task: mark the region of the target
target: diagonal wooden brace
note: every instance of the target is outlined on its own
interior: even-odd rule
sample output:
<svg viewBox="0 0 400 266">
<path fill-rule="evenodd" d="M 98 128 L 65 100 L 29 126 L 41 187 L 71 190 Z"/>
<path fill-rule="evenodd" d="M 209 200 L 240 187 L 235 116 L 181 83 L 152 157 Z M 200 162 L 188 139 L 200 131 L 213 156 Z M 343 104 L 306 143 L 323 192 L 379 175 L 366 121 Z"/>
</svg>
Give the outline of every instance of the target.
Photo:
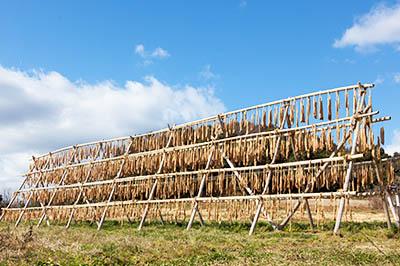
<svg viewBox="0 0 400 266">
<path fill-rule="evenodd" d="M 138 227 L 138 230 L 141 230 L 143 226 L 149 210 L 149 204 L 146 204 L 144 211 L 143 211 L 140 223 Z M 148 198 L 148 201 L 151 201 L 153 199 L 157 185 L 158 181 L 157 178 L 154 182 Z M 166 152 L 164 152 L 163 155 L 162 159 L 159 166 L 158 170 L 156 174 L 157 174 L 161 173 L 164 163 L 166 156 Z M 168 148 L 170 145 L 172 141 L 173 133 L 173 128 L 174 127 L 170 128 L 170 133 L 168 141 L 165 148 Z"/>
<path fill-rule="evenodd" d="M 108 198 L 106 206 L 104 208 L 102 215 L 98 224 L 98 226 L 97 230 L 100 230 L 104 222 L 105 217 L 109 206 L 109 204 L 112 200 L 112 198 L 116 189 L 118 183 L 115 182 L 115 180 L 121 177 L 123 168 L 126 162 L 127 155 L 129 154 L 130 149 L 133 144 L 133 139 L 131 136 L 130 142 L 125 151 L 124 156 L 125 156 L 121 164 L 116 176 L 114 177 L 111 191 Z"/>
<path fill-rule="evenodd" d="M 194 202 L 190 218 L 187 226 L 187 230 L 189 230 L 192 226 L 195 217 L 196 211 L 198 214 L 202 225 L 204 224 L 204 220 L 203 220 L 198 208 L 198 203 L 197 198 L 200 197 L 203 191 L 205 184 L 206 179 L 208 175 L 207 173 L 204 173 L 202 177 L 197 196 L 194 200 Z M 215 150 L 215 146 L 213 146 L 208 157 L 207 163 L 205 169 L 206 170 L 208 170 L 210 166 L 213 154 Z"/>
</svg>

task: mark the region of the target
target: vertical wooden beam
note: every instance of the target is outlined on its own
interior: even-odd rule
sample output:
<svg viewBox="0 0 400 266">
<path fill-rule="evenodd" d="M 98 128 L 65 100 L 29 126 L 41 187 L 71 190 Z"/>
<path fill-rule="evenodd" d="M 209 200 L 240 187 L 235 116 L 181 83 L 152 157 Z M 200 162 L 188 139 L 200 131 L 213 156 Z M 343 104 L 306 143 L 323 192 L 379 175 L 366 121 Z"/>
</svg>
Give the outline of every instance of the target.
<svg viewBox="0 0 400 266">
<path fill-rule="evenodd" d="M 391 211 L 394 218 L 396 227 L 399 228 L 400 228 L 400 221 L 399 216 L 398 216 L 394 206 L 393 203 L 392 198 L 389 192 L 387 191 L 385 193 L 386 195 L 386 199 L 388 203 L 389 208 Z"/>
<path fill-rule="evenodd" d="M 345 204 L 345 197 L 341 197 L 339 204 L 336 220 L 334 230 L 334 234 L 338 233 L 343 215 Z M 357 142 L 358 140 L 360 128 L 360 119 L 357 119 L 356 122 L 355 130 L 353 134 L 353 140 L 351 149 L 350 154 L 353 155 L 356 153 Z M 343 187 L 343 192 L 347 192 L 348 190 L 351 178 L 352 171 L 353 165 L 353 161 L 350 161 L 347 170 Z M 358 110 L 359 115 L 362 111 L 364 107 L 364 103 L 366 92 L 366 90 L 360 86 L 360 90 L 361 96 L 357 106 Z"/>
<path fill-rule="evenodd" d="M 93 164 L 95 160 L 99 157 L 102 150 L 102 144 L 100 141 L 98 144 L 99 146 L 96 153 L 94 158 L 91 161 L 89 165 L 89 169 L 83 182 L 84 183 L 81 183 L 79 187 L 80 191 L 75 201 L 72 209 L 71 210 L 70 215 L 67 222 L 66 227 L 68 229 L 72 220 L 76 210 L 76 206 L 79 202 L 82 196 L 83 196 L 85 200 L 87 203 L 89 202 L 83 189 L 83 185 L 88 182 L 90 177 L 91 177 L 91 173 L 93 168 Z M 97 211 L 93 208 L 92 210 L 95 212 Z"/>
<path fill-rule="evenodd" d="M 352 135 L 357 125 L 356 118 L 353 114 L 352 121 L 353 127 L 344 135 L 342 140 L 328 158 L 332 158 L 335 157 L 340 150 L 344 147 L 347 142 L 347 141 Z M 287 217 L 282 221 L 278 228 L 279 229 L 280 229 L 284 228 L 290 219 L 300 206 L 303 199 L 299 199 L 294 207 Z M 324 172 L 327 168 L 330 162 L 326 162 L 321 166 L 319 171 L 318 172 L 315 177 L 315 179 L 318 179 Z M 304 193 L 306 193 L 312 188 L 309 184 L 305 189 Z M 363 113 L 368 112 L 368 111 L 371 107 L 372 106 L 367 106 L 363 111 Z"/>
<path fill-rule="evenodd" d="M 112 188 L 108 198 L 106 206 L 104 208 L 100 221 L 99 221 L 97 230 L 100 230 L 104 222 L 105 217 L 109 206 L 109 204 L 112 200 L 112 198 L 116 189 L 117 185 L 116 179 L 120 178 L 122 173 L 123 168 L 126 162 L 127 157 L 129 153 L 130 149 L 133 144 L 133 139 L 131 136 L 130 141 L 130 142 L 126 149 L 124 153 L 124 157 L 121 164 L 116 176 L 114 177 L 112 185 Z"/>
<path fill-rule="evenodd" d="M 198 203 L 197 198 L 200 197 L 203 191 L 206 179 L 206 178 L 208 175 L 208 173 L 204 173 L 202 177 L 198 192 L 197 196 L 195 197 L 193 206 L 189 221 L 187 226 L 187 230 L 189 230 L 192 226 L 195 217 L 196 211 L 199 215 L 199 217 L 202 224 L 204 224 L 204 222 L 198 209 Z M 215 146 L 213 146 L 208 157 L 206 165 L 205 170 L 208 170 L 210 166 L 212 159 L 213 154 L 215 149 Z"/>
<path fill-rule="evenodd" d="M 58 183 L 51 196 L 47 205 L 48 206 L 44 206 L 42 203 L 42 208 L 43 208 L 41 216 L 38 222 L 37 227 L 41 227 L 40 226 L 44 218 L 46 219 L 48 225 L 49 225 L 48 216 L 47 218 L 46 209 L 50 206 L 51 206 L 53 200 L 56 194 L 58 189 L 57 187 L 63 184 L 63 183 L 65 179 L 68 175 L 68 169 L 66 164 L 64 167 L 64 170 L 59 183 Z M 68 164 L 69 165 L 75 162 L 76 160 L 77 147 L 75 145 L 74 147 L 74 151 Z"/>
<path fill-rule="evenodd" d="M 304 204 L 306 208 L 307 215 L 309 219 L 311 229 L 313 230 L 315 227 L 313 220 L 312 213 L 310 208 L 309 203 L 307 198 L 304 199 Z"/>
<path fill-rule="evenodd" d="M 30 191 L 28 198 L 23 208 L 20 212 L 20 214 L 15 224 L 15 226 L 16 228 L 19 224 L 29 204 L 34 193 L 33 189 L 32 191 Z M 49 153 L 49 156 L 45 166 L 41 169 L 39 169 L 37 168 L 36 163 L 36 161 L 34 161 L 35 168 L 39 171 L 38 175 L 37 180 L 34 185 L 34 188 L 37 188 L 41 180 L 43 173 L 42 169 L 49 165 L 52 160 L 51 153 Z"/>
<path fill-rule="evenodd" d="M 256 212 L 253 219 L 249 232 L 249 236 L 253 234 L 260 215 L 261 211 L 263 207 L 263 199 L 260 199 L 257 204 Z M 277 141 L 274 152 L 273 157 L 270 164 L 274 164 L 276 160 L 282 136 L 280 134 L 277 139 Z M 268 168 L 268 174 L 266 183 L 263 190 L 262 195 L 263 195 L 268 191 L 272 176 L 272 170 Z M 285 109 L 285 111 L 284 116 L 279 128 L 283 130 L 285 122 L 286 121 L 289 107 L 289 105 L 287 102 Z"/>
<path fill-rule="evenodd" d="M 146 219 L 149 209 L 149 204 L 151 203 L 147 203 L 143 212 L 142 215 L 140 223 L 138 227 L 139 232 L 142 228 Z M 157 185 L 158 181 L 157 178 L 154 182 L 152 187 L 148 198 L 148 202 L 149 202 L 153 199 Z M 162 170 L 164 163 L 166 155 L 166 153 L 164 150 L 163 156 L 156 174 L 160 174 Z M 173 134 L 173 127 L 171 127 L 169 132 L 170 132 L 169 138 L 165 148 L 167 148 L 169 147 L 172 140 Z"/>
<path fill-rule="evenodd" d="M 391 229 L 392 225 L 390 216 L 387 203 L 385 198 L 383 195 L 382 200 L 383 208 L 386 219 L 388 229 Z"/>
</svg>

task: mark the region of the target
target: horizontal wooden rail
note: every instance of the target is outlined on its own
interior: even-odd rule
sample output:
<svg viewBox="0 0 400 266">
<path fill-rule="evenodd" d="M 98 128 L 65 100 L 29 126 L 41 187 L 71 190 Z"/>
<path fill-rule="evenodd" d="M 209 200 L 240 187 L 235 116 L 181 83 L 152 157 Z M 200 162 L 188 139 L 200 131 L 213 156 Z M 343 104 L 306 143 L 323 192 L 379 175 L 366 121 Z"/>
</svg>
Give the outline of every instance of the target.
<svg viewBox="0 0 400 266">
<path fill-rule="evenodd" d="M 351 191 L 347 192 L 333 192 L 311 193 L 278 194 L 266 195 L 253 195 L 235 196 L 213 197 L 200 197 L 196 198 L 196 202 L 214 202 L 225 201 L 256 200 L 293 199 L 314 198 L 349 197 L 364 197 L 373 196 L 377 195 L 377 192 L 364 192 Z M 60 209 L 83 208 L 99 207 L 114 206 L 122 206 L 138 204 L 164 204 L 182 202 L 193 202 L 195 198 L 179 198 L 177 199 L 165 199 L 143 200 L 114 201 L 109 203 L 105 202 L 79 204 L 75 205 L 53 205 L 48 207 L 48 209 Z M 42 207 L 29 207 L 25 209 L 28 211 L 42 210 Z M 20 211 L 22 208 L 9 208 L 4 211 Z"/>
<path fill-rule="evenodd" d="M 92 186 L 112 184 L 113 182 L 120 183 L 128 182 L 133 181 L 141 181 L 151 179 L 164 178 L 172 176 L 194 175 L 198 174 L 227 172 L 259 170 L 270 169 L 276 169 L 299 166 L 305 166 L 313 164 L 320 164 L 328 162 L 343 162 L 349 160 L 355 160 L 363 158 L 363 154 L 357 154 L 355 155 L 341 156 L 329 158 L 325 158 L 292 162 L 254 166 L 238 167 L 201 170 L 170 173 L 160 174 L 155 174 L 140 176 L 135 176 L 119 178 L 114 180 L 111 179 L 109 180 L 96 181 L 84 183 L 77 183 L 57 186 L 41 187 L 34 188 L 22 189 L 18 192 L 40 191 L 42 190 L 63 189 L 67 189 L 83 187 L 88 187 Z"/>
<path fill-rule="evenodd" d="M 365 84 L 358 84 L 336 88 L 315 92 L 287 98 L 257 105 L 228 112 L 193 121 L 175 126 L 175 129 L 198 125 L 199 124 L 218 121 L 220 117 L 224 117 L 256 109 L 263 108 L 275 105 L 306 98 L 318 95 L 324 95 L 337 92 L 360 88 L 360 86 L 366 89 L 373 88 L 374 84 L 367 83 Z M 75 145 L 69 146 L 52 151 L 51 154 L 55 154 L 61 152 L 77 147 L 76 148 L 93 145 L 100 143 L 107 143 L 111 142 L 118 141 L 128 140 L 133 137 L 134 138 L 168 132 L 169 130 L 168 128 L 164 128 L 164 129 L 136 135 L 132 136 L 127 136 L 98 141 L 89 142 Z M 38 159 L 49 155 L 49 153 L 45 153 L 35 157 Z"/>
<path fill-rule="evenodd" d="M 23 176 L 30 176 L 41 172 L 46 173 L 66 168 L 73 168 L 88 165 L 124 159 L 127 155 L 130 158 L 152 155 L 157 154 L 161 154 L 165 152 L 171 152 L 183 150 L 188 150 L 198 148 L 215 144 L 222 144 L 226 142 L 231 141 L 255 138 L 262 136 L 266 136 L 273 137 L 280 134 L 289 134 L 289 132 L 301 131 L 302 130 L 311 129 L 315 127 L 322 127 L 331 125 L 335 125 L 331 127 L 341 126 L 337 124 L 339 123 L 349 121 L 352 119 L 352 116 L 347 117 L 329 121 L 299 127 L 295 127 L 287 129 L 280 129 L 272 130 L 264 132 L 255 133 L 231 137 L 218 139 L 200 143 L 192 144 L 160 149 L 142 152 L 102 159 L 94 161 L 90 161 L 68 165 L 69 166 L 62 166 L 36 171 L 32 171 L 28 173 L 23 174 Z M 367 113 L 358 116 L 361 118 L 375 115 L 379 113 L 378 111 Z M 373 123 L 385 121 L 386 119 L 390 119 L 390 117 L 385 117 L 373 121 Z M 344 126 L 351 126 L 349 124 Z"/>
</svg>

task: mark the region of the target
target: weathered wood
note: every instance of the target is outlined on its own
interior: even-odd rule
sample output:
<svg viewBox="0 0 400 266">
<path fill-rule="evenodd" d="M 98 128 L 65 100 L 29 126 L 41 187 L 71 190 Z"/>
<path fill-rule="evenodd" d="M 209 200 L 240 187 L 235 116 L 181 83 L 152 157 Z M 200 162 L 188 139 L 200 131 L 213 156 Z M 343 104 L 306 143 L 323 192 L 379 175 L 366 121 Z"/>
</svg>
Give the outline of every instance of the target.
<svg viewBox="0 0 400 266">
<path fill-rule="evenodd" d="M 271 180 L 272 173 L 271 168 L 275 163 L 276 159 L 279 149 L 281 141 L 282 136 L 278 135 L 277 139 L 277 143 L 274 152 L 273 157 L 270 164 L 269 165 L 266 184 L 265 185 L 262 194 L 264 194 L 268 191 Z M 260 215 L 261 211 L 263 207 L 263 202 L 264 201 L 260 200 L 257 205 L 255 214 L 249 231 L 249 235 L 252 235 L 254 231 Z M 280 129 L 281 131 L 284 127 L 286 119 L 287 119 L 288 111 L 289 106 L 286 103 L 285 111 L 283 119 L 283 121 L 280 125 Z M 294 147 L 293 150 L 294 152 Z"/>
<path fill-rule="evenodd" d="M 198 213 L 201 220 L 201 223 L 204 224 L 204 222 L 198 209 L 198 205 L 197 198 L 201 197 L 201 195 L 203 191 L 207 175 L 209 174 L 205 173 L 204 173 L 202 177 L 198 192 L 197 196 L 194 200 L 194 203 L 190 217 L 187 227 L 187 229 L 188 231 L 191 227 L 195 217 L 196 212 Z M 215 147 L 214 145 L 212 149 L 210 152 L 205 169 L 207 171 L 210 166 L 215 149 Z"/>
<path fill-rule="evenodd" d="M 172 152 L 182 150 L 189 150 L 194 148 L 198 148 L 208 146 L 212 143 L 217 144 L 221 146 L 226 142 L 235 140 L 240 141 L 244 139 L 256 138 L 262 136 L 267 136 L 274 139 L 276 135 L 287 136 L 292 132 L 306 129 L 310 129 L 314 127 L 322 127 L 317 129 L 320 131 L 325 129 L 330 125 L 336 124 L 338 122 L 348 121 L 352 120 L 352 117 L 341 118 L 341 119 L 322 122 L 311 125 L 307 125 L 298 127 L 294 127 L 287 129 L 279 129 L 256 133 L 246 134 L 236 136 L 232 137 L 224 137 L 214 141 L 209 141 L 193 144 L 184 145 L 176 147 L 168 147 L 166 148 L 147 151 L 134 153 L 128 155 L 129 158 L 142 157 L 140 156 L 149 155 L 162 154 L 166 152 Z M 91 162 L 82 162 L 75 164 L 64 166 L 54 167 L 50 169 L 43 170 L 44 173 L 62 169 L 65 167 L 69 168 L 73 168 L 81 166 L 87 165 Z M 123 160 L 126 156 L 122 155 L 109 158 L 102 159 L 94 161 L 93 163 L 101 163 L 119 160 Z M 360 118 L 365 117 L 369 117 L 375 115 L 379 113 L 378 111 L 368 113 L 359 115 Z M 37 173 L 36 171 L 33 171 L 24 175 L 31 175 Z"/>
<path fill-rule="evenodd" d="M 141 176 L 124 177 L 115 180 L 115 182 L 119 182 L 140 181 L 151 179 L 166 178 L 174 175 L 179 176 L 201 174 L 205 174 L 225 172 L 237 172 L 253 170 L 254 171 L 258 170 L 271 169 L 278 169 L 290 167 L 301 166 L 318 165 L 322 163 L 326 164 L 325 168 L 329 166 L 329 163 L 338 162 L 343 162 L 349 160 L 355 160 L 363 158 L 365 156 L 362 154 L 355 154 L 355 155 L 332 157 L 317 159 L 307 160 L 294 162 L 274 164 L 269 164 L 256 166 L 234 167 L 224 168 L 206 169 L 191 171 L 185 171 L 173 173 L 169 173 L 163 174 L 158 173 L 149 175 Z M 50 190 L 58 188 L 69 189 L 73 188 L 93 186 L 112 184 L 114 180 L 104 180 L 102 181 L 86 182 L 82 184 L 80 183 L 71 184 L 59 186 L 49 187 L 42 188 L 42 187 L 30 189 L 20 190 L 24 192 L 46 190 Z"/>
<path fill-rule="evenodd" d="M 390 210 L 391 210 L 393 217 L 395 221 L 395 224 L 397 228 L 400 228 L 400 221 L 399 216 L 398 216 L 394 206 L 392 200 L 390 193 L 389 194 L 386 190 L 385 195 L 386 193 L 386 199 Z"/>
<path fill-rule="evenodd" d="M 79 189 L 80 190 L 76 200 L 75 201 L 73 206 L 74 206 L 71 211 L 67 222 L 66 227 L 68 229 L 70 225 L 74 215 L 75 211 L 75 206 L 78 204 L 82 196 L 82 194 L 87 202 L 88 202 L 87 198 L 83 189 L 84 184 L 88 182 L 89 178 L 91 177 L 91 173 L 93 168 L 93 166 L 92 164 L 82 184 L 80 184 Z M 99 143 L 98 146 L 96 153 L 94 157 L 95 157 L 92 161 L 100 155 L 100 152 L 102 148 L 102 143 Z"/>
<path fill-rule="evenodd" d="M 124 151 L 124 156 L 125 156 L 121 164 L 116 176 L 113 178 L 112 189 L 109 195 L 108 199 L 108 203 L 110 203 L 111 202 L 118 183 L 114 181 L 119 178 L 120 178 L 123 168 L 126 162 L 126 158 L 129 153 L 131 147 L 133 143 L 133 142 L 132 138 L 131 141 L 127 147 L 125 153 Z M 108 209 L 108 205 L 106 205 L 103 211 L 100 221 L 99 221 L 97 230 L 100 230 L 104 221 Z"/>
<path fill-rule="evenodd" d="M 15 224 L 15 227 L 17 227 L 21 220 L 30 202 L 34 192 L 32 191 L 31 191 L 22 210 L 21 209 L 20 214 Z M 37 187 L 41 181 L 42 176 L 42 172 L 39 172 L 39 175 L 35 184 L 34 183 L 34 187 Z M 49 165 L 51 161 L 51 156 L 49 156 L 48 161 L 47 159 L 46 165 Z M 34 163 L 35 168 L 37 168 L 36 164 L 36 160 Z"/>
<path fill-rule="evenodd" d="M 279 104 L 290 101 L 304 99 L 317 95 L 321 95 L 344 91 L 352 89 L 359 88 L 360 84 L 355 84 L 355 85 L 340 87 L 301 95 L 271 102 L 266 103 L 253 106 L 233 111 L 227 112 L 222 114 L 209 117 L 193 121 L 179 125 L 175 126 L 176 129 L 187 127 L 194 126 L 198 124 L 202 124 L 208 122 L 217 121 L 220 116 L 224 117 L 237 114 L 256 109 L 263 108 Z M 128 136 L 124 137 L 120 137 L 101 141 L 97 141 L 80 144 L 75 147 L 82 147 L 97 144 L 100 142 L 104 143 L 125 140 L 129 140 L 132 136 Z M 147 133 L 134 136 L 135 137 L 139 137 L 147 135 L 162 133 L 162 132 L 166 133 L 170 130 L 167 128 Z M 54 151 L 51 153 L 55 154 L 73 148 L 73 146 L 69 146 Z M 366 89 L 374 87 L 374 84 L 370 84 L 366 83 L 361 85 Z M 41 158 L 47 156 L 47 154 L 37 156 L 37 158 Z"/>
<path fill-rule="evenodd" d="M 304 199 L 304 204 L 306 208 L 307 215 L 309 220 L 311 229 L 314 229 L 315 227 L 313 220 L 312 214 L 309 204 L 308 199 Z"/>
<path fill-rule="evenodd" d="M 382 195 L 382 203 L 384 212 L 386 219 L 388 229 L 391 229 L 392 225 L 392 224 L 388 208 L 387 202 L 384 195 L 383 197 Z"/>
<path fill-rule="evenodd" d="M 343 196 L 340 200 L 336 219 L 334 230 L 333 229 L 334 234 L 337 234 L 339 230 L 344 210 L 345 204 L 345 199 Z M 356 119 L 355 132 L 354 130 L 353 137 L 352 146 L 351 148 L 350 155 L 354 155 L 356 152 L 357 144 L 358 138 L 359 140 L 360 123 L 360 119 Z M 351 177 L 351 175 L 353 167 L 353 161 L 350 161 L 347 170 L 345 180 L 343 187 L 343 191 L 345 192 L 348 190 Z M 361 97 L 357 105 L 358 111 L 358 113 L 361 113 L 364 107 L 364 103 L 366 92 L 367 91 L 363 90 L 359 93 L 361 93 Z"/>
<path fill-rule="evenodd" d="M 201 197 L 196 200 L 199 202 L 216 202 L 238 200 L 260 200 L 261 197 L 264 200 L 270 200 L 279 199 L 283 200 L 286 199 L 323 198 L 339 197 L 343 196 L 350 197 L 365 197 L 374 196 L 377 194 L 373 192 L 363 192 L 359 193 L 355 191 L 351 191 L 347 192 L 334 192 L 312 193 L 281 194 L 255 195 L 235 196 L 213 197 Z M 116 201 L 111 202 L 108 206 L 121 206 L 135 204 L 163 204 L 183 202 L 193 202 L 193 198 L 179 198 L 175 199 L 168 199 L 138 200 Z M 99 202 L 95 203 L 72 205 L 53 205 L 48 209 L 70 209 L 75 208 L 102 207 L 106 206 L 108 202 Z M 29 207 L 25 210 L 41 210 L 41 207 Z M 10 208 L 9 211 L 20 211 L 20 208 Z"/>
<path fill-rule="evenodd" d="M 139 226 L 138 225 L 138 230 L 141 230 L 143 226 L 149 210 L 149 204 L 147 204 L 143 213 L 142 216 Z M 156 179 L 153 184 L 151 191 L 148 198 L 148 201 L 150 201 L 153 199 L 158 180 Z M 158 169 L 157 174 L 160 174 L 162 170 L 164 164 L 165 158 L 165 153 L 164 153 Z M 170 145 L 172 140 L 173 134 L 172 135 L 173 129 L 174 128 L 170 128 L 170 133 L 168 141 L 165 148 L 168 148 Z"/>
</svg>

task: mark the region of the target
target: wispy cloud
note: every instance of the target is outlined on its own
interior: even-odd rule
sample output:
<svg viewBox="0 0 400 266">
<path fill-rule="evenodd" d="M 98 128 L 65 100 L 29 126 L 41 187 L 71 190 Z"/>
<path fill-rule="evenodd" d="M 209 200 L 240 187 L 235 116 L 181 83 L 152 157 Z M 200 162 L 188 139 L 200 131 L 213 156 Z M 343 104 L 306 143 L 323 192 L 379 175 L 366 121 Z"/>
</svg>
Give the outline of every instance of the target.
<svg viewBox="0 0 400 266">
<path fill-rule="evenodd" d="M 140 57 L 144 59 L 143 62 L 144 67 L 153 63 L 153 59 L 164 59 L 168 57 L 170 57 L 170 53 L 166 50 L 160 47 L 155 48 L 153 51 L 146 51 L 145 47 L 143 44 L 139 44 L 135 46 L 135 54 L 139 55 Z"/>
<path fill-rule="evenodd" d="M 386 152 L 391 155 L 393 155 L 394 152 L 400 152 L 400 131 L 399 129 L 395 129 L 397 130 L 394 130 L 393 136 L 389 144 L 387 145 L 385 145 L 385 152 Z"/>
<path fill-rule="evenodd" d="M 165 50 L 159 47 L 155 49 L 151 54 L 152 57 L 161 58 L 165 58 L 170 56 L 170 54 Z"/>
<path fill-rule="evenodd" d="M 139 44 L 137 45 L 136 45 L 135 49 L 135 53 L 141 56 L 142 57 L 146 57 L 145 49 L 143 44 Z"/>
<path fill-rule="evenodd" d="M 334 47 L 339 48 L 350 46 L 354 46 L 357 51 L 361 52 L 376 51 L 378 45 L 383 45 L 388 44 L 398 48 L 400 43 L 400 3 L 398 3 L 390 7 L 382 4 L 374 7 L 367 13 L 357 18 L 352 26 L 346 30 L 340 39 L 336 39 L 333 45 Z"/>
<path fill-rule="evenodd" d="M 0 139 L 0 191 L 8 187 L 15 188 L 21 181 L 19 174 L 27 170 L 29 156 L 47 152 L 68 145 L 117 136 L 130 135 L 164 127 L 168 124 L 179 123 L 223 112 L 225 108 L 223 103 L 214 94 L 212 88 L 207 88 L 189 86 L 173 87 L 159 81 L 154 77 L 146 77 L 144 82 L 134 81 L 127 81 L 124 86 L 120 86 L 111 81 L 92 84 L 71 81 L 59 73 L 55 72 L 44 73 L 40 72 L 29 73 L 0 66 Z"/>
<path fill-rule="evenodd" d="M 394 82 L 396 83 L 400 83 L 400 73 L 395 73 L 393 77 Z"/>
<path fill-rule="evenodd" d="M 384 83 L 384 78 L 383 78 L 380 76 L 378 76 L 373 83 L 376 85 L 378 85 Z"/>
<path fill-rule="evenodd" d="M 199 73 L 200 78 L 207 81 L 214 79 L 220 78 L 219 77 L 219 75 L 214 73 L 211 69 L 211 65 L 207 64 L 209 65 L 205 65 L 201 71 Z"/>
<path fill-rule="evenodd" d="M 247 1 L 245 0 L 240 0 L 239 6 L 242 8 L 246 7 L 247 5 Z"/>
</svg>

